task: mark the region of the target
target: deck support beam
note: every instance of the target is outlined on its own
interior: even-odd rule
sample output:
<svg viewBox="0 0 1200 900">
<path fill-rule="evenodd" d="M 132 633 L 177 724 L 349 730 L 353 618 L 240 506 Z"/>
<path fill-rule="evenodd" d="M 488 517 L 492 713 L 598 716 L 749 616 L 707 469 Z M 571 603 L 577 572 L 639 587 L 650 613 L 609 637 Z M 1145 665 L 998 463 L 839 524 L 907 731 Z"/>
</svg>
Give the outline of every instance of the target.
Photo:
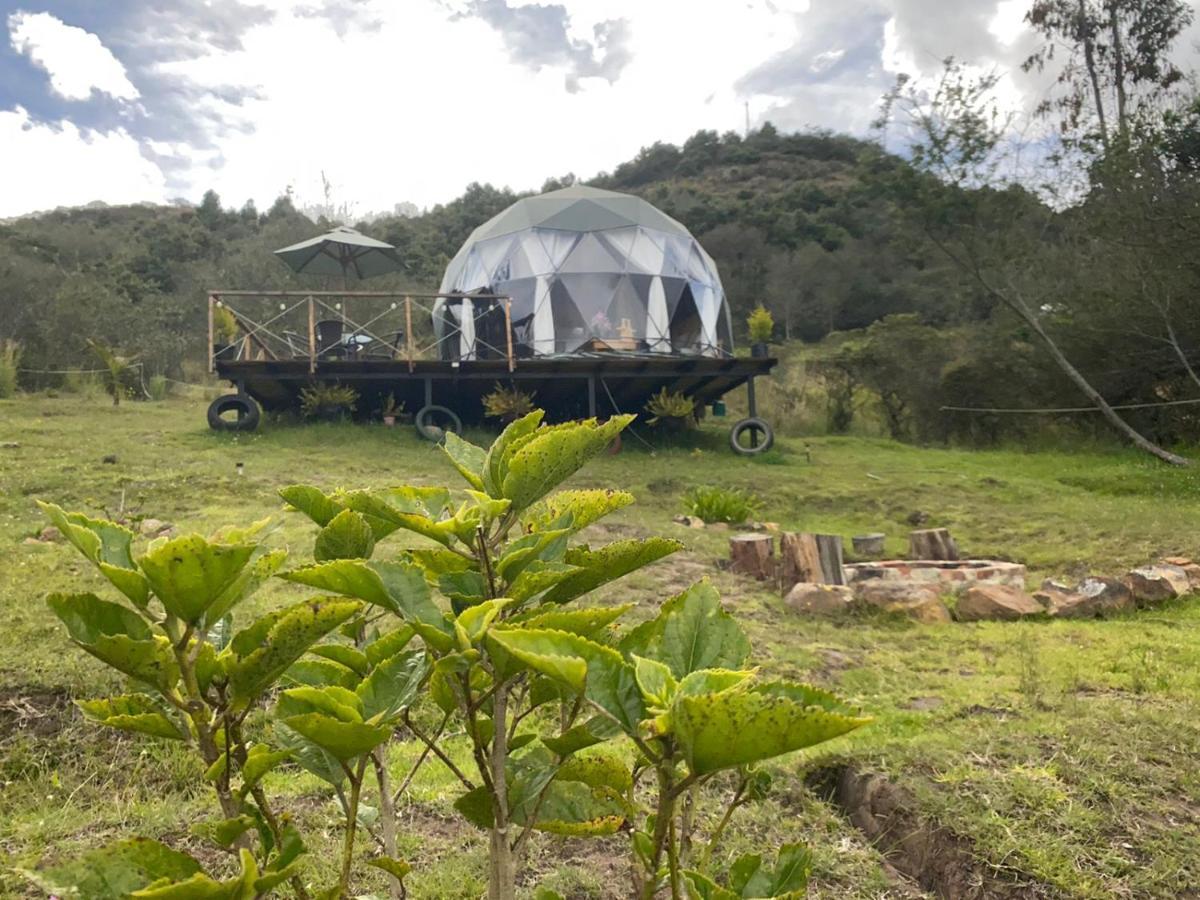
<svg viewBox="0 0 1200 900">
<path fill-rule="evenodd" d="M 747 387 L 748 415 L 753 418 L 758 416 L 756 399 L 755 384 L 755 380 L 753 374 L 747 378 L 746 383 Z"/>
<path fill-rule="evenodd" d="M 596 385 L 596 379 L 594 375 L 589 375 L 587 378 L 588 418 L 595 418 L 597 414 Z"/>
</svg>

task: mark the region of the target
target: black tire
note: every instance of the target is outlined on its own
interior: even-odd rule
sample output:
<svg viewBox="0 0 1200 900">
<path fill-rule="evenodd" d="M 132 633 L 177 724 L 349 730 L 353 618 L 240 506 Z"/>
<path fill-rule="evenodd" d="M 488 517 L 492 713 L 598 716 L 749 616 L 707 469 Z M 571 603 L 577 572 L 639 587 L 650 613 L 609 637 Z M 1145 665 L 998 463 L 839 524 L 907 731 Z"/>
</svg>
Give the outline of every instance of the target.
<svg viewBox="0 0 1200 900">
<path fill-rule="evenodd" d="M 210 428 L 217 431 L 252 431 L 257 428 L 261 417 L 261 411 L 257 403 L 247 394 L 232 394 L 219 397 L 210 404 L 207 413 L 207 420 Z M 222 415 L 231 411 L 238 413 L 236 419 L 231 420 L 223 418 Z"/>
<path fill-rule="evenodd" d="M 770 425 L 763 419 L 756 417 L 739 420 L 731 430 L 729 440 L 730 447 L 736 454 L 746 456 L 754 456 L 764 453 L 773 446 L 774 434 Z M 739 439 L 746 430 L 750 432 L 751 439 L 755 442 L 750 446 L 744 446 Z M 757 433 L 762 432 L 761 439 Z"/>
<path fill-rule="evenodd" d="M 462 434 L 462 424 L 460 418 L 451 410 L 443 406 L 435 405 L 427 405 L 417 412 L 414 418 L 414 425 L 419 435 L 427 440 L 437 443 L 441 443 L 445 436 L 446 431 L 452 431 L 456 434 Z"/>
</svg>

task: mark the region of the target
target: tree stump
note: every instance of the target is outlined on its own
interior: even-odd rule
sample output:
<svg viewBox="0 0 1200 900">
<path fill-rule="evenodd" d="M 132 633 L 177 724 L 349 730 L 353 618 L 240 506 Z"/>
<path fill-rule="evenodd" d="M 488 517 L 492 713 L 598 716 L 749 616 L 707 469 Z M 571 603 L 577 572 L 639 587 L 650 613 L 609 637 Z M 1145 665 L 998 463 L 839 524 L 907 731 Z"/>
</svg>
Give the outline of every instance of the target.
<svg viewBox="0 0 1200 900">
<path fill-rule="evenodd" d="M 840 585 L 844 584 L 842 538 L 838 535 L 784 532 L 781 538 L 781 589 L 785 594 L 796 584 L 801 582 Z"/>
<path fill-rule="evenodd" d="M 910 545 L 909 559 L 924 560 L 942 560 L 951 561 L 960 559 L 958 549 L 948 530 L 944 528 L 914 530 L 909 535 Z"/>
<path fill-rule="evenodd" d="M 774 540 L 770 534 L 740 534 L 731 537 L 729 542 L 731 563 L 730 570 L 737 573 L 751 576 L 761 581 L 775 578 Z"/>
<path fill-rule="evenodd" d="M 856 556 L 877 559 L 882 557 L 884 553 L 885 533 L 871 533 L 852 537 L 852 543 Z"/>
</svg>

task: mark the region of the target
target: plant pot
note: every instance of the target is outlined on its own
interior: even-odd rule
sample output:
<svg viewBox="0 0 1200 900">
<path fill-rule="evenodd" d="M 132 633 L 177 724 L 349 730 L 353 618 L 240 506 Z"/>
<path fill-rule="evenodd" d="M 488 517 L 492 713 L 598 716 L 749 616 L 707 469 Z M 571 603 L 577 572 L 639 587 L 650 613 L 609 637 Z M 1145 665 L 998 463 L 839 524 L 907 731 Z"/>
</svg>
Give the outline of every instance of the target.
<svg viewBox="0 0 1200 900">
<path fill-rule="evenodd" d="M 320 406 L 314 412 L 314 417 L 320 421 L 327 422 L 337 422 L 342 420 L 345 414 L 345 409 L 341 406 Z"/>
<path fill-rule="evenodd" d="M 394 427 L 396 423 L 396 416 L 392 415 L 383 415 L 382 418 L 383 424 L 387 427 Z"/>
<path fill-rule="evenodd" d="M 769 345 L 765 342 L 756 342 L 751 345 L 751 356 L 754 358 L 766 358 L 770 356 Z"/>
</svg>

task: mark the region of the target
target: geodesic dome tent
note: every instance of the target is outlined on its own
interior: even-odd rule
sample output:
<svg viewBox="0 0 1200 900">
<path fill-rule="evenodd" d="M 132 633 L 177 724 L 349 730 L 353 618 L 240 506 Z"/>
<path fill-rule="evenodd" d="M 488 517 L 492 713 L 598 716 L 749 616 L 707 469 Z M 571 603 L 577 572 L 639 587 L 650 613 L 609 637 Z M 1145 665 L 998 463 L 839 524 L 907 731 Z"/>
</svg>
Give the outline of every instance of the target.
<svg viewBox="0 0 1200 900">
<path fill-rule="evenodd" d="M 473 232 L 448 266 L 439 292 L 490 294 L 511 298 L 511 320 L 515 352 L 522 357 L 576 354 L 596 350 L 727 357 L 732 351 L 730 315 L 715 263 L 685 227 L 639 197 L 578 185 L 520 200 Z M 434 327 L 444 359 L 474 359 L 505 354 L 503 310 L 497 300 L 442 298 L 434 306 Z"/>
</svg>

